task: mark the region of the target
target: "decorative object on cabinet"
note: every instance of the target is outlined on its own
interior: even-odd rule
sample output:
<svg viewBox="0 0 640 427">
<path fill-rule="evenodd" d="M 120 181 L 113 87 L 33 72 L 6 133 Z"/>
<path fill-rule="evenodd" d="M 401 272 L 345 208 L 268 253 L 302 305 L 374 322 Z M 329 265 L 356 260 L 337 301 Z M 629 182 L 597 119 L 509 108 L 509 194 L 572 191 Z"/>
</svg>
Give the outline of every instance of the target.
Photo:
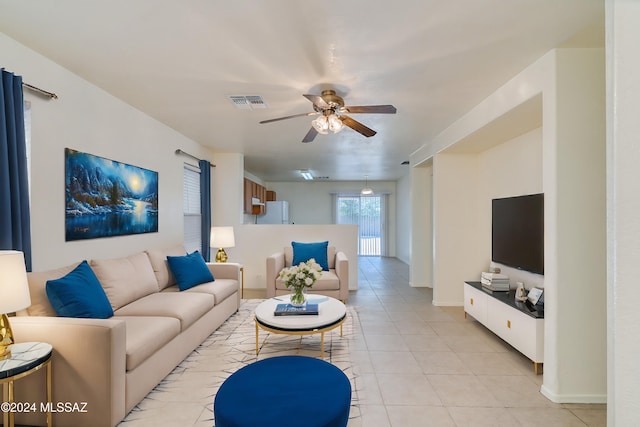
<svg viewBox="0 0 640 427">
<path fill-rule="evenodd" d="M 234 230 L 232 226 L 224 226 L 220 227 L 211 227 L 211 247 L 218 248 L 218 252 L 216 253 L 215 262 L 226 262 L 228 258 L 226 253 L 223 248 L 230 248 L 235 246 Z"/>
<path fill-rule="evenodd" d="M 158 232 L 158 173 L 153 171 L 66 148 L 65 153 L 65 217 L 66 241 L 155 232 Z"/>
<path fill-rule="evenodd" d="M 518 301 L 523 302 L 527 300 L 527 292 L 524 286 L 524 282 L 516 282 L 516 286 L 515 297 L 516 301 Z"/>
</svg>

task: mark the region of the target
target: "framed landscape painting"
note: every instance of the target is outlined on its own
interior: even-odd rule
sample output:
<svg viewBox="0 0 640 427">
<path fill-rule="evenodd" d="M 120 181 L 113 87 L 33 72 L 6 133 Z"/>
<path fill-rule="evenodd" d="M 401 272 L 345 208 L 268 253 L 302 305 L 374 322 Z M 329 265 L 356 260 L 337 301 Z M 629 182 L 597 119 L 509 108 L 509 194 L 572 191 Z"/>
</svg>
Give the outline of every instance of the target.
<svg viewBox="0 0 640 427">
<path fill-rule="evenodd" d="M 66 241 L 88 239 L 154 232 L 158 232 L 158 173 L 153 171 L 70 149 L 65 147 L 65 219 Z"/>
</svg>

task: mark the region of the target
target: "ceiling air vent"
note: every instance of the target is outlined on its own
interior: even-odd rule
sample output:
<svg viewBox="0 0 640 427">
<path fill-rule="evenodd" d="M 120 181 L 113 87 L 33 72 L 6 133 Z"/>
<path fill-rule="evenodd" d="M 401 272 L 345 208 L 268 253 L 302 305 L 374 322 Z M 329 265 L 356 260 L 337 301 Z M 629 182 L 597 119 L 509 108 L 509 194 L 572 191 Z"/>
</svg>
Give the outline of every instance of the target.
<svg viewBox="0 0 640 427">
<path fill-rule="evenodd" d="M 237 109 L 263 109 L 268 108 L 262 97 L 257 95 L 243 95 L 237 96 L 232 95 L 227 97 Z"/>
</svg>

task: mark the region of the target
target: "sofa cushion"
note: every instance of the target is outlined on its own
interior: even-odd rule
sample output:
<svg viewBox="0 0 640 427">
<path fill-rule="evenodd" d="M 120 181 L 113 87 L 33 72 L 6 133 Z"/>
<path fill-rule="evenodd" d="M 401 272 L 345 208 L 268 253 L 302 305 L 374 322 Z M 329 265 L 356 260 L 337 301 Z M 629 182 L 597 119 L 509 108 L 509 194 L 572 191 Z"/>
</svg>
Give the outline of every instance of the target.
<svg viewBox="0 0 640 427">
<path fill-rule="evenodd" d="M 46 293 L 56 313 L 62 317 L 87 318 L 94 318 L 105 319 L 113 316 L 113 311 L 109 301 L 106 296 L 104 291 L 91 268 L 85 259 L 76 268 L 61 278 L 47 281 L 46 286 Z"/>
<path fill-rule="evenodd" d="M 315 284 L 309 289 L 309 292 L 325 290 L 339 290 L 339 279 L 335 273 L 335 270 L 328 271 L 321 271 L 321 278 L 317 280 Z M 281 279 L 278 277 L 276 280 L 276 289 L 281 290 L 289 290 Z"/>
<path fill-rule="evenodd" d="M 176 279 L 180 290 L 186 290 L 194 286 L 204 283 L 210 282 L 215 280 L 213 275 L 207 266 L 205 260 L 197 250 L 192 253 L 184 256 L 168 256 L 167 259 L 169 266 Z"/>
<path fill-rule="evenodd" d="M 306 262 L 311 259 L 314 259 L 321 266 L 323 270 L 327 271 L 329 270 L 327 254 L 328 241 L 311 243 L 305 243 L 292 241 L 293 255 L 292 265 L 297 265 L 302 262 Z"/>
<path fill-rule="evenodd" d="M 146 252 L 148 256 L 155 274 L 158 284 L 160 290 L 173 285 L 176 284 L 176 280 L 168 265 L 167 256 L 182 256 L 187 254 L 185 249 L 181 244 L 176 246 L 162 249 L 147 250 Z"/>
<path fill-rule="evenodd" d="M 104 289 L 114 311 L 125 305 L 145 296 L 159 291 L 158 283 L 149 259 L 146 253 L 143 252 L 121 258 L 91 260 L 91 266 Z"/>
<path fill-rule="evenodd" d="M 206 293 L 186 292 L 161 292 L 148 295 L 129 304 L 115 311 L 115 316 L 121 316 L 172 317 L 180 320 L 180 330 L 183 331 L 214 307 L 215 303 L 215 296 Z"/>
<path fill-rule="evenodd" d="M 130 371 L 134 369 L 152 355 L 167 344 L 180 333 L 180 321 L 173 317 L 154 317 L 132 316 L 114 316 L 113 319 L 123 320 L 126 324 L 126 370 Z"/>
<path fill-rule="evenodd" d="M 186 292 L 195 292 L 206 293 L 215 296 L 215 304 L 217 305 L 239 290 L 239 285 L 237 280 L 229 279 L 217 279 L 213 282 L 204 283 L 183 291 Z M 162 292 L 180 292 L 178 286 L 172 286 L 164 289 Z"/>
<path fill-rule="evenodd" d="M 34 316 L 55 316 L 57 315 L 48 298 L 46 291 L 46 281 L 61 278 L 76 268 L 81 263 L 77 262 L 67 266 L 42 272 L 29 272 L 27 275 L 31 300 L 31 304 L 26 310 L 27 315 Z M 21 316 L 25 313 L 17 313 Z"/>
<path fill-rule="evenodd" d="M 333 246 L 327 246 L 327 258 L 329 270 L 333 269 L 335 268 L 335 264 L 336 248 Z M 284 248 L 285 267 L 291 267 L 293 262 L 293 248 L 289 246 Z"/>
</svg>

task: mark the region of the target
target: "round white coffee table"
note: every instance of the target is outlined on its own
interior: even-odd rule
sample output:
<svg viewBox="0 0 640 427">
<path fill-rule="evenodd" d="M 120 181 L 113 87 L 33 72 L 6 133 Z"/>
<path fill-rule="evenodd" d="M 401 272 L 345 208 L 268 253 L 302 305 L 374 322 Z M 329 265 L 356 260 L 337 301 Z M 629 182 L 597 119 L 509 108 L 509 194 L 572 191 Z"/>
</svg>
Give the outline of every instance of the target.
<svg viewBox="0 0 640 427">
<path fill-rule="evenodd" d="M 259 328 L 275 334 L 298 335 L 306 335 L 321 334 L 321 357 L 324 358 L 324 334 L 340 326 L 340 336 L 342 336 L 342 326 L 346 318 L 346 306 L 338 300 L 333 298 L 319 295 L 310 295 L 307 304 L 318 303 L 318 315 L 297 315 L 275 316 L 274 312 L 278 304 L 286 304 L 290 302 L 289 296 L 280 296 L 269 299 L 259 304 L 255 311 L 256 337 L 256 356 L 259 352 Z"/>
</svg>

